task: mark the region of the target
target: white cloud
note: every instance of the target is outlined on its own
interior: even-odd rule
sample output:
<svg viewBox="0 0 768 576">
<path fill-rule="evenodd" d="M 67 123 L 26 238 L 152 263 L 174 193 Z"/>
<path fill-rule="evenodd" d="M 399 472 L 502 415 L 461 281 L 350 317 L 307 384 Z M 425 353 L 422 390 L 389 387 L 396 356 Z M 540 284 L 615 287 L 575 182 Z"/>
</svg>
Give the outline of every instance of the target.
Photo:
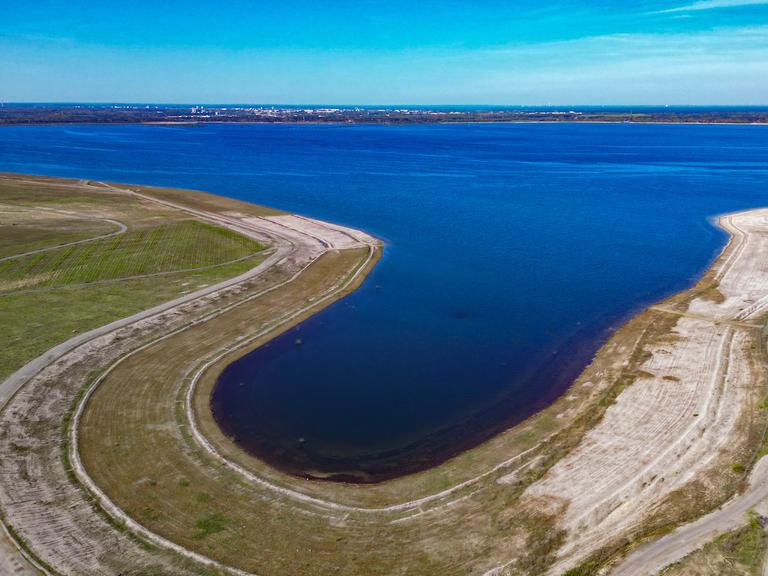
<svg viewBox="0 0 768 576">
<path fill-rule="evenodd" d="M 768 94 L 768 25 L 742 28 L 724 28 L 706 32 L 671 34 L 622 34 L 590 37 L 569 41 L 505 47 L 460 55 L 464 61 L 445 68 L 462 70 L 463 76 L 444 79 L 442 86 L 445 92 L 454 96 L 444 100 L 471 102 L 483 101 L 534 104 L 633 104 L 642 103 L 665 104 L 766 104 L 763 94 Z M 434 72 L 441 66 L 424 66 L 423 74 L 428 75 L 435 86 L 440 80 Z"/>
<path fill-rule="evenodd" d="M 768 0 L 701 0 L 690 4 L 656 12 L 657 13 L 666 13 L 685 12 L 735 7 L 761 5 L 768 5 Z"/>
<path fill-rule="evenodd" d="M 360 51 L 276 50 L 167 50 L 80 46 L 62 48 L 36 39 L 24 44 L 0 37 L 0 99 L 7 101 L 50 100 L 53 93 L 57 100 L 129 101 L 270 102 L 347 102 L 385 104 L 418 103 L 428 104 L 485 103 L 533 104 L 768 104 L 768 24 L 745 27 L 725 27 L 695 32 L 598 35 L 564 41 L 513 44 L 481 49 L 425 49 Z"/>
</svg>

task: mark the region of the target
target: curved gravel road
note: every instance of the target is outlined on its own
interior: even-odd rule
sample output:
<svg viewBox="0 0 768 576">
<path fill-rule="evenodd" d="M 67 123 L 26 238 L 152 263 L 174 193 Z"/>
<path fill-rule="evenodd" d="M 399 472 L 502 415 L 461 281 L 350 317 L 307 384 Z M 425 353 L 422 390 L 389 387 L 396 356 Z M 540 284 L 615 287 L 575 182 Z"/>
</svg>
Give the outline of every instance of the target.
<svg viewBox="0 0 768 576">
<path fill-rule="evenodd" d="M 611 572 L 611 576 L 651 576 L 657 574 L 665 567 L 683 558 L 723 533 L 736 529 L 746 524 L 748 512 L 768 499 L 768 456 L 764 456 L 755 466 L 749 480 L 749 485 L 746 491 L 727 502 L 719 509 L 689 524 L 685 525 L 657 540 L 640 546 L 629 555 L 626 560 Z"/>
<path fill-rule="evenodd" d="M 91 242 L 124 234 L 128 228 L 124 223 L 113 219 L 105 218 L 93 218 L 91 219 L 105 221 L 118 226 L 118 230 L 105 234 L 81 240 L 46 247 L 12 255 L 0 258 L 0 263 L 6 261 L 27 256 L 41 253 L 67 247 Z M 74 213 L 67 212 L 61 212 L 70 215 Z"/>
<path fill-rule="evenodd" d="M 277 249 L 273 254 L 257 266 L 242 274 L 216 284 L 205 287 L 135 314 L 73 337 L 57 345 L 31 361 L 0 383 L 0 411 L 8 401 L 29 379 L 41 370 L 84 343 L 115 330 L 166 311 L 170 309 L 242 282 L 260 274 L 293 253 L 297 248 L 293 241 L 287 236 L 239 221 L 231 221 L 227 218 L 214 214 L 158 200 L 146 195 L 134 193 L 133 191 L 107 186 L 114 190 L 139 196 L 148 200 L 179 209 L 259 240 L 263 240 L 265 236 L 280 240 L 276 245 Z M 0 574 L 25 576 L 41 574 L 11 540 L 3 523 L 0 535 Z M 25 254 L 31 254 L 65 246 L 87 242 L 124 233 L 128 229 L 124 224 L 115 220 L 108 220 L 120 227 L 117 231 L 98 237 L 29 252 Z M 18 254 L 9 258 L 14 258 L 22 255 Z"/>
</svg>

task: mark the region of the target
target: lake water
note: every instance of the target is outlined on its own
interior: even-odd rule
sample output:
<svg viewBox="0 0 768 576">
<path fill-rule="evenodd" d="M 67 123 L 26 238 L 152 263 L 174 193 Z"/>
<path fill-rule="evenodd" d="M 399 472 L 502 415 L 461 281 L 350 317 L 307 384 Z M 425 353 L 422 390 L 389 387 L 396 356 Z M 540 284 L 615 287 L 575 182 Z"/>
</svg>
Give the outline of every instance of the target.
<svg viewBox="0 0 768 576">
<path fill-rule="evenodd" d="M 644 305 L 690 285 L 724 245 L 725 235 L 711 225 L 710 217 L 722 212 L 768 205 L 768 127 L 553 124 L 413 126 L 409 127 L 271 125 L 0 127 L 0 170 L 202 189 L 364 229 L 386 242 L 384 257 L 360 290 L 283 336 L 228 367 L 212 398 L 217 420 L 239 443 L 275 466 L 294 474 L 372 482 L 434 465 L 486 439 L 547 405 L 571 383 L 613 328 Z"/>
</svg>

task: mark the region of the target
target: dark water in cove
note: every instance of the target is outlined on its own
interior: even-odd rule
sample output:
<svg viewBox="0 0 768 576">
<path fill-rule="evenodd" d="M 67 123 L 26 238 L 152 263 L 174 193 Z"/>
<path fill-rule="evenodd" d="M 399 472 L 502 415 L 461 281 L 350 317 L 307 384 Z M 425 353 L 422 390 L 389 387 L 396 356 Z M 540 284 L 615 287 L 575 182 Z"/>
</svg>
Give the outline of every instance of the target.
<svg viewBox="0 0 768 576">
<path fill-rule="evenodd" d="M 377 480 L 428 467 L 474 445 L 547 405 L 570 384 L 613 328 L 638 308 L 689 285 L 709 264 L 726 239 L 708 220 L 720 212 L 768 205 L 768 126 L 520 125 L 398 126 L 394 127 L 217 125 L 190 127 L 130 126 L 0 127 L 0 170 L 203 189 L 365 229 L 386 241 L 385 256 L 360 290 L 277 340 L 229 366 L 212 398 L 217 420 L 243 446 L 285 471 L 342 479 Z"/>
</svg>

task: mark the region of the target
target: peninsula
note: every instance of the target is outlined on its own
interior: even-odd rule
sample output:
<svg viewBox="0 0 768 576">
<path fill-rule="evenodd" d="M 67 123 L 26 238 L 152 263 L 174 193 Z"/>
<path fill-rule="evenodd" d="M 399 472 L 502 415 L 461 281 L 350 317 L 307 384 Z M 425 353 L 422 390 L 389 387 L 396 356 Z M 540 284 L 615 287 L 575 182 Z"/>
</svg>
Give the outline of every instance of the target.
<svg viewBox="0 0 768 576">
<path fill-rule="evenodd" d="M 487 442 L 429 470 L 375 484 L 358 485 L 307 480 L 279 472 L 244 451 L 219 428 L 211 413 L 210 394 L 223 367 L 356 289 L 381 256 L 382 243 L 365 232 L 201 192 L 5 174 L 0 177 L 0 232 L 6 240 L 0 258 L 0 300 L 4 321 L 0 425 L 0 512 L 7 537 L 0 551 L 0 566 L 19 574 L 383 574 L 570 574 L 654 574 L 668 566 L 669 574 L 685 574 L 687 564 L 718 552 L 715 539 L 725 533 L 738 544 L 751 527 L 748 511 L 768 496 L 766 460 L 765 321 L 768 309 L 768 208 L 720 216 L 731 240 L 717 260 L 693 287 L 643 311 L 616 331 L 569 390 L 548 408 Z"/>
</svg>

